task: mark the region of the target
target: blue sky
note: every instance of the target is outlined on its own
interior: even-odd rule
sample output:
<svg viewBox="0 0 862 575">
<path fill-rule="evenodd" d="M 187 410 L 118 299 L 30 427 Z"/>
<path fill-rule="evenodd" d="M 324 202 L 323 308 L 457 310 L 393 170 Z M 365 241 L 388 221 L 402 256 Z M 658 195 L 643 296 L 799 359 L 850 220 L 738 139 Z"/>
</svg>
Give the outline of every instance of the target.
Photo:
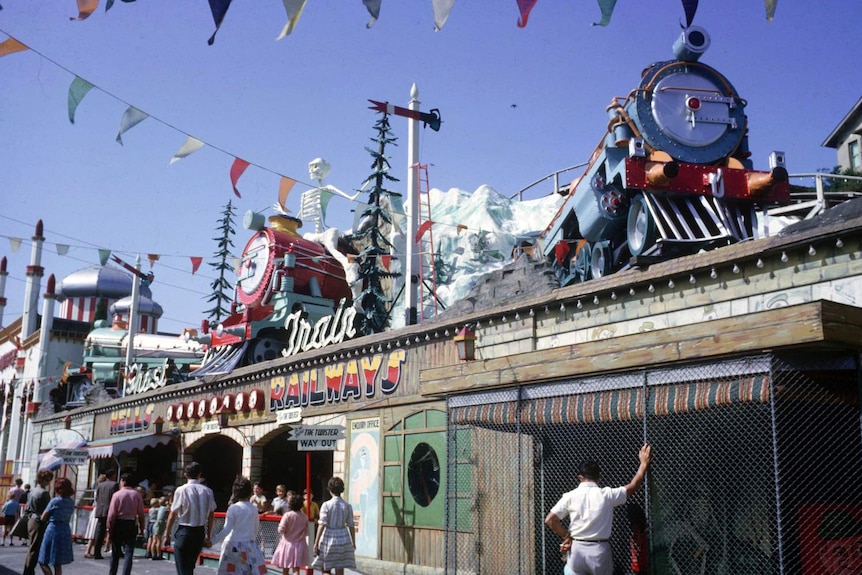
<svg viewBox="0 0 862 575">
<path fill-rule="evenodd" d="M 422 109 L 440 108 L 444 124 L 439 132 L 421 130 L 421 162 L 428 164 L 431 187 L 473 190 L 486 183 L 507 196 L 553 171 L 585 161 L 606 129 L 606 104 L 636 87 L 642 70 L 651 62 L 669 59 L 684 14 L 679 0 L 619 1 L 609 27 L 590 26 L 601 18 L 596 2 L 539 1 L 525 29 L 518 29 L 516 0 L 459 0 L 442 30 L 434 33 L 431 1 L 384 1 L 379 22 L 366 30 L 367 13 L 359 0 L 312 0 L 291 36 L 275 42 L 286 18 L 280 1 L 234 1 L 212 47 L 206 43 L 214 28 L 206 1 L 117 3 L 105 14 L 103 4 L 86 22 L 69 21 L 77 12 L 74 1 L 3 0 L 0 15 L 0 42 L 10 34 L 36 50 L 0 57 L 0 255 L 9 258 L 4 324 L 20 316 L 30 237 L 37 219 L 44 220 L 47 242 L 42 265 L 60 279 L 72 271 L 98 263 L 97 248 L 110 249 L 128 261 L 156 252 L 154 297 L 165 309 L 160 329 L 175 332 L 200 323 L 209 290 L 216 221 L 228 199 L 237 207 L 236 254 L 240 253 L 249 235 L 240 225 L 245 210 L 267 211 L 276 198 L 280 174 L 298 179 L 287 206 L 297 212 L 309 161 L 324 156 L 333 167 L 327 182 L 351 194 L 370 172 L 369 147 L 376 115 L 368 107 L 368 98 L 406 106 L 412 83 L 418 84 Z M 859 0 L 820 2 L 780 1 L 773 22 L 767 22 L 761 0 L 701 0 L 694 23 L 708 29 L 713 43 L 701 60 L 723 72 L 746 101 L 754 166 L 765 168 L 770 150 L 785 150 L 790 173 L 810 172 L 835 165 L 835 152 L 820 145 L 862 94 L 862 73 L 856 41 L 862 16 Z M 389 187 L 404 193 L 407 169 L 406 121 L 391 119 L 398 146 L 387 149 L 398 182 Z M 78 108 L 74 126 L 67 118 L 67 92 L 75 74 L 96 85 Z M 130 103 L 152 116 L 114 142 L 122 115 Z M 352 225 L 351 203 L 335 198 L 327 222 L 343 228 Z M 253 163 L 238 183 L 243 199 L 233 197 L 228 172 L 235 156 Z M 189 133 L 208 145 L 183 161 L 167 165 Z M 205 264 L 192 276 L 189 256 L 203 256 Z M 13 254 L 7 236 L 28 241 Z M 57 256 L 55 243 L 72 245 L 69 255 Z"/>
</svg>

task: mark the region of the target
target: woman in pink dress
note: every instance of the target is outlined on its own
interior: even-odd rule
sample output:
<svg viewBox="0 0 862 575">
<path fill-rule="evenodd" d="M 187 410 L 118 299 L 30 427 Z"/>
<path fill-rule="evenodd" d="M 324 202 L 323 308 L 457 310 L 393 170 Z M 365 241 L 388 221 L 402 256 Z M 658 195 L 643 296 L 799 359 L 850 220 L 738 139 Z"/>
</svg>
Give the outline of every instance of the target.
<svg viewBox="0 0 862 575">
<path fill-rule="evenodd" d="M 300 569 L 308 565 L 309 555 L 309 550 L 307 542 L 308 530 L 308 518 L 300 512 L 303 505 L 302 497 L 294 491 L 289 491 L 287 495 L 288 511 L 282 516 L 278 528 L 280 539 L 271 561 L 272 565 L 283 568 L 283 575 L 290 575 L 291 571 L 299 575 Z"/>
</svg>

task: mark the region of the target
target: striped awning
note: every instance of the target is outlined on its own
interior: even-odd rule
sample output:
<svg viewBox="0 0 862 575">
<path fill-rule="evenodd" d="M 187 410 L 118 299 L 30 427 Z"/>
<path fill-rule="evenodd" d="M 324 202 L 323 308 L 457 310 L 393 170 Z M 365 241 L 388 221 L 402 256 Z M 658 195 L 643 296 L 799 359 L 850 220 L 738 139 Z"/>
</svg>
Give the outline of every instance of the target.
<svg viewBox="0 0 862 575">
<path fill-rule="evenodd" d="M 149 447 L 153 447 L 170 443 L 174 438 L 169 435 L 158 435 L 150 433 L 125 436 L 118 436 L 100 440 L 90 441 L 87 447 L 91 459 L 99 459 L 118 456 L 121 453 L 129 453 Z"/>
<path fill-rule="evenodd" d="M 450 421 L 455 424 L 479 424 L 514 425 L 518 423 L 531 425 L 568 424 L 639 420 L 643 418 L 645 403 L 648 415 L 660 416 L 701 411 L 742 403 L 765 403 L 769 401 L 770 391 L 768 374 L 743 377 L 731 380 L 706 381 L 649 387 L 649 400 L 645 402 L 643 387 L 549 397 L 542 397 L 521 402 L 520 412 L 516 401 L 491 402 L 450 408 Z"/>
</svg>

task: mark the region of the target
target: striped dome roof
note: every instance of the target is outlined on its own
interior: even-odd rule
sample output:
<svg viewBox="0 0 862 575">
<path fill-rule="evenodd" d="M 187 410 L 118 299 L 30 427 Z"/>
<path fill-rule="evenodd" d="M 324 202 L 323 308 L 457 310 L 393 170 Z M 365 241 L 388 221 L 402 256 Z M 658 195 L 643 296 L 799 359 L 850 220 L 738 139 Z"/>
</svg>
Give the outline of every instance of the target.
<svg viewBox="0 0 862 575">
<path fill-rule="evenodd" d="M 141 315 L 148 315 L 157 318 L 161 317 L 163 313 L 163 308 L 157 303 L 148 297 L 141 295 L 139 299 L 138 313 Z M 118 315 L 127 316 L 130 311 L 132 300 L 131 296 L 127 296 L 117 301 L 109 307 L 109 312 L 112 317 Z"/>
<path fill-rule="evenodd" d="M 118 268 L 109 266 L 94 266 L 71 273 L 62 280 L 57 288 L 57 294 L 65 298 L 90 297 L 105 297 L 111 299 L 118 299 L 131 295 L 132 285 L 132 275 Z M 141 286 L 141 295 L 148 298 L 152 297 L 150 288 L 146 286 Z"/>
</svg>

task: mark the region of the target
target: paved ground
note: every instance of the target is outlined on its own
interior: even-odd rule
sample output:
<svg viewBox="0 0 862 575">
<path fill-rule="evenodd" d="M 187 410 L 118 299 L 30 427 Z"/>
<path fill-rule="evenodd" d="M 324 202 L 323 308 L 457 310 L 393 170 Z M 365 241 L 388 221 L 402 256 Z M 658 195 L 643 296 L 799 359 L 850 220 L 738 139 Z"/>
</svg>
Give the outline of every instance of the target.
<svg viewBox="0 0 862 575">
<path fill-rule="evenodd" d="M 110 554 L 106 554 L 102 560 L 88 559 L 84 558 L 86 546 L 82 544 L 73 545 L 75 559 L 73 563 L 63 566 L 62 575 L 107 575 L 110 565 Z M 27 548 L 17 543 L 13 546 L 6 545 L 0 548 L 0 575 L 20 575 L 22 572 Z M 176 575 L 175 563 L 170 559 L 158 561 L 153 561 L 143 557 L 144 551 L 140 548 L 134 560 L 132 570 L 133 575 Z M 195 575 L 215 575 L 217 571 L 217 558 L 205 560 L 205 565 L 195 568 Z M 281 574 L 281 569 L 275 568 L 270 568 L 270 574 Z M 345 575 L 362 575 L 356 571 L 345 570 Z M 123 561 L 121 558 L 118 573 L 122 573 Z M 41 571 L 37 566 L 36 575 L 41 575 Z M 314 575 L 323 575 L 318 570 Z"/>
<path fill-rule="evenodd" d="M 81 544 L 74 544 L 75 559 L 73 563 L 63 566 L 62 571 L 63 575 L 107 575 L 110 565 L 110 553 L 103 560 L 84 559 L 85 545 Z M 26 551 L 26 547 L 19 546 L 16 541 L 16 545 L 0 547 L 0 575 L 18 575 L 22 573 Z M 132 571 L 134 575 L 176 575 L 176 568 L 172 560 L 154 561 L 136 555 L 133 565 Z M 217 569 L 207 566 L 199 566 L 195 571 L 195 575 L 215 575 Z M 119 573 L 122 573 L 122 559 L 119 566 Z M 41 575 L 41 570 L 37 568 L 37 575 Z M 138 551 L 143 554 L 143 549 Z"/>
</svg>

